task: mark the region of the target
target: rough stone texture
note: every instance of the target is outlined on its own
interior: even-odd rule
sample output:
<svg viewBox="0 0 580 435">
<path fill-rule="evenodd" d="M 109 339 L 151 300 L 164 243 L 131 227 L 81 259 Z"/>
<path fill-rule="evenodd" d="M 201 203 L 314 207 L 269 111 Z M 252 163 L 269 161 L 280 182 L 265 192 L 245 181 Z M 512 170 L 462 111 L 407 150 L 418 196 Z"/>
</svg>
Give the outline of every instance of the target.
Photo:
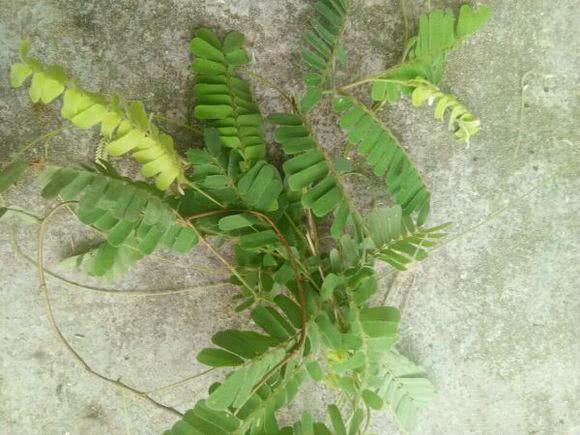
<svg viewBox="0 0 580 435">
<path fill-rule="evenodd" d="M 578 82 L 580 6 L 576 0 L 489 1 L 494 10 L 492 22 L 449 57 L 444 87 L 456 93 L 482 119 L 484 127 L 468 148 L 454 141 L 443 125 L 432 120 L 430 108 L 415 110 L 407 100 L 385 110 L 384 115 L 422 169 L 434 193 L 432 222 L 452 221 L 456 237 L 421 264 L 395 280 L 388 301 L 404 307 L 402 350 L 424 365 L 438 390 L 437 398 L 421 416 L 417 434 L 580 434 L 579 338 L 580 289 L 580 204 L 578 170 L 561 171 L 562 165 L 578 161 L 580 98 Z M 15 59 L 18 42 L 24 35 L 32 39 L 34 53 L 49 62 L 65 64 L 86 87 L 146 100 L 147 109 L 172 118 L 186 119 L 191 105 L 191 77 L 187 47 L 193 28 L 202 24 L 245 32 L 254 55 L 255 69 L 293 92 L 300 89 L 299 49 L 311 2 L 303 0 L 0 0 L 0 160 L 7 161 L 20 145 L 59 124 L 58 111 L 53 107 L 32 107 L 25 93 L 8 88 L 8 65 Z M 174 417 L 109 386 L 80 368 L 51 333 L 33 269 L 14 254 L 9 244 L 8 225 L 0 225 L 0 434 L 48 434 L 158 433 L 172 424 Z M 242 322 L 234 315 L 228 287 L 161 297 L 134 297 L 97 294 L 49 280 L 58 323 L 75 348 L 95 370 L 147 391 L 171 383 L 202 370 L 193 357 L 215 331 Z M 398 60 L 401 53 L 402 21 L 397 0 L 357 0 L 348 34 L 349 74 L 362 77 Z M 185 286 L 224 279 L 216 263 L 202 251 L 177 261 L 166 253 L 148 259 L 113 287 L 150 289 Z M 91 159 L 98 141 L 98 134 L 70 130 L 50 141 L 49 161 L 64 164 Z M 56 271 L 59 260 L 90 235 L 63 213 L 55 218 L 47 239 L 47 264 Z M 219 375 L 215 373 L 155 395 L 156 399 L 185 411 Z M 49 206 L 40 200 L 33 170 L 3 198 L 6 203 L 41 212 Z M 381 185 L 358 160 L 356 168 L 369 177 L 354 186 L 362 207 L 384 199 Z M 320 131 L 328 147 L 337 151 L 342 144 L 333 118 L 321 118 Z M 17 224 L 17 235 L 24 252 L 34 255 L 36 227 Z M 284 107 L 275 93 L 257 83 L 257 91 L 265 113 Z M 386 416 L 376 416 L 375 433 L 399 433 Z M 308 388 L 308 401 L 301 400 L 290 412 L 311 406 L 318 390 Z M 185 149 L 193 140 L 182 131 L 168 126 Z M 464 232 L 505 206 L 506 210 L 483 226 Z M 422 2 L 407 0 L 410 15 L 415 18 Z M 42 161 L 42 145 L 27 154 Z M 522 101 L 521 77 L 529 70 L 527 84 Z M 432 1 L 456 7 L 459 1 Z M 74 279 L 87 282 L 86 276 L 67 274 Z"/>
</svg>

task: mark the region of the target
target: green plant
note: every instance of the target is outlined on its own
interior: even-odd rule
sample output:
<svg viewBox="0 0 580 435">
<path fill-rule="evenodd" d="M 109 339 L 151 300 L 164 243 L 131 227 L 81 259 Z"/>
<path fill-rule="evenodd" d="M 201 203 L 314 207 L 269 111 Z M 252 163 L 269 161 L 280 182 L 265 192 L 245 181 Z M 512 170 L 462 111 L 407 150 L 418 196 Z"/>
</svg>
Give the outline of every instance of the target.
<svg viewBox="0 0 580 435">
<path fill-rule="evenodd" d="M 377 262 L 384 262 L 395 271 L 404 271 L 412 261 L 421 261 L 444 234 L 447 224 L 425 228 L 430 208 L 430 190 L 401 143 L 379 118 L 381 105 L 411 94 L 414 105 L 437 101 L 435 117 L 442 120 L 449 108 L 449 126 L 458 139 L 467 140 L 479 130 L 479 121 L 456 98 L 439 90 L 446 54 L 488 19 L 489 8 L 462 6 L 457 19 L 451 11 L 434 11 L 420 18 L 418 35 L 407 41 L 402 62 L 380 73 L 343 85 L 337 85 L 335 71 L 345 63 L 346 51 L 342 42 L 350 8 L 350 0 L 318 0 L 302 56 L 307 72 L 304 77 L 306 91 L 301 98 L 285 95 L 291 111 L 272 114 L 266 119 L 275 126 L 274 139 L 287 155 L 281 169 L 265 160 L 267 139 L 261 127 L 264 121 L 244 74 L 249 61 L 242 33 L 230 32 L 221 40 L 211 29 L 198 29 L 191 43 L 194 77 L 195 117 L 202 125 L 203 146 L 189 150 L 185 160 L 175 150 L 172 138 L 153 124 L 142 103 L 106 97 L 83 90 L 59 66 L 47 65 L 28 55 L 28 44 L 21 47 L 21 61 L 12 65 L 12 85 L 19 88 L 31 77 L 30 100 L 49 104 L 63 94 L 61 116 L 80 128 L 100 127 L 104 144 L 99 155 L 119 156 L 129 153 L 142 165 L 142 176 L 155 179 L 154 185 L 120 176 L 108 162 L 98 159 L 95 168 L 67 167 L 47 170 L 42 195 L 48 199 L 59 198 L 74 207 L 79 220 L 103 234 L 103 243 L 67 260 L 92 275 L 110 277 L 123 272 L 161 245 L 183 254 L 204 241 L 232 273 L 232 282 L 239 287 L 237 312 L 248 312 L 256 328 L 249 330 L 224 330 L 211 337 L 215 347 L 200 350 L 197 360 L 211 367 L 227 367 L 230 371 L 220 384 L 211 385 L 207 399 L 200 399 L 166 434 L 356 434 L 368 431 L 371 411 L 389 409 L 405 431 L 413 429 L 419 411 L 435 393 L 423 370 L 397 351 L 399 312 L 395 307 L 376 305 L 378 285 Z M 331 97 L 348 144 L 347 154 L 355 149 L 365 156 L 376 175 L 383 178 L 394 205 L 362 214 L 355 207 L 344 186 L 345 165 L 332 158 L 320 143 L 308 115 L 324 97 Z M 328 422 L 317 421 L 307 412 L 292 426 L 280 429 L 275 413 L 290 402 L 308 378 L 324 384 L 336 392 L 337 403 L 328 406 Z M 6 168 L 0 177 L 0 191 L 6 190 L 24 171 L 26 164 L 19 161 Z M 216 236 L 233 244 L 233 265 L 206 240 Z M 350 88 L 372 83 L 372 107 L 350 93 Z M 319 224 L 332 221 L 330 228 Z"/>
</svg>

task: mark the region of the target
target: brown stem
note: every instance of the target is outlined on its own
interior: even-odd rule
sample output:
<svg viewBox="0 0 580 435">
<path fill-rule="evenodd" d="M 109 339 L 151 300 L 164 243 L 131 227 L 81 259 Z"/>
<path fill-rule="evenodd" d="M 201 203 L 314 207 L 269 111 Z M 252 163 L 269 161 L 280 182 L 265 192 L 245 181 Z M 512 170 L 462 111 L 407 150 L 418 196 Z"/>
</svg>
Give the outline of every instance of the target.
<svg viewBox="0 0 580 435">
<path fill-rule="evenodd" d="M 95 371 L 80 355 L 73 347 L 61 331 L 56 322 L 48 292 L 46 281 L 44 265 L 44 238 L 49 218 L 60 209 L 79 202 L 75 201 L 69 201 L 57 205 L 51 210 L 46 215 L 41 222 L 38 234 L 37 261 L 39 284 L 39 289 L 43 294 L 49 321 L 51 327 L 56 336 L 59 340 L 79 364 L 89 373 L 114 386 L 119 389 L 130 392 L 142 400 L 144 400 L 160 409 L 181 417 L 184 415 L 177 410 L 171 407 L 158 402 L 150 397 L 146 393 L 124 383 L 119 379 L 115 380 Z"/>
<path fill-rule="evenodd" d="M 301 276 L 298 269 L 298 264 L 295 258 L 289 243 L 282 233 L 269 216 L 260 212 L 252 210 L 231 209 L 227 210 L 218 210 L 200 213 L 187 218 L 190 220 L 208 216 L 225 214 L 229 212 L 244 213 L 249 213 L 262 219 L 270 225 L 286 249 L 296 281 L 298 292 L 298 296 L 300 307 L 302 314 L 300 334 L 299 339 L 295 346 L 286 354 L 284 358 L 265 374 L 259 382 L 254 387 L 248 397 L 252 397 L 258 390 L 261 386 L 265 384 L 272 375 L 291 360 L 302 348 L 306 338 L 306 330 L 307 326 L 306 315 L 306 307 L 305 294 L 301 282 Z M 242 408 L 243 404 L 238 410 Z"/>
<path fill-rule="evenodd" d="M 216 210 L 197 214 L 188 217 L 189 220 L 197 219 L 203 217 L 219 215 L 232 212 L 239 213 L 248 213 L 258 217 L 270 225 L 284 246 L 287 252 L 295 278 L 298 291 L 298 298 L 302 314 L 300 337 L 294 349 L 282 360 L 282 364 L 279 363 L 274 369 L 277 369 L 287 362 L 303 345 L 306 337 L 306 308 L 305 293 L 301 283 L 301 277 L 297 262 L 292 251 L 291 246 L 280 230 L 268 215 L 254 210 L 230 209 L 225 210 Z M 273 371 L 272 369 L 267 376 Z"/>
</svg>

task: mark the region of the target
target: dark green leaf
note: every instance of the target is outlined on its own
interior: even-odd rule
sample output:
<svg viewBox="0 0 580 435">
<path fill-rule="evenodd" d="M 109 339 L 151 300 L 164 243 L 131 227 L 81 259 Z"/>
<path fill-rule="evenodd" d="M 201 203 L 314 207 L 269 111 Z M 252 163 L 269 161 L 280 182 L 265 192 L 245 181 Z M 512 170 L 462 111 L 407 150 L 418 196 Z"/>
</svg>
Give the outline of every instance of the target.
<svg viewBox="0 0 580 435">
<path fill-rule="evenodd" d="M 357 435 L 364 419 L 364 411 L 360 408 L 358 408 L 353 414 L 349 428 L 348 434 L 351 435 Z"/>
<path fill-rule="evenodd" d="M 315 360 L 311 360 L 306 363 L 306 367 L 312 379 L 319 382 L 323 379 L 324 375 L 322 368 L 321 368 L 319 363 Z"/>
<path fill-rule="evenodd" d="M 243 360 L 237 356 L 231 353 L 221 349 L 210 348 L 206 348 L 197 354 L 197 360 L 201 363 L 213 367 L 218 367 L 237 366 L 243 364 Z"/>
<path fill-rule="evenodd" d="M 382 409 L 383 405 L 383 401 L 377 394 L 372 391 L 367 389 L 362 392 L 362 395 L 363 399 L 369 408 L 376 410 L 378 410 Z"/>
<path fill-rule="evenodd" d="M 332 425 L 336 434 L 337 435 L 347 435 L 346 428 L 340 412 L 336 405 L 333 404 L 328 406 L 328 412 L 331 419 Z"/>
<path fill-rule="evenodd" d="M 0 193 L 3 193 L 23 175 L 28 165 L 26 161 L 22 160 L 19 160 L 5 167 L 0 174 Z"/>
</svg>

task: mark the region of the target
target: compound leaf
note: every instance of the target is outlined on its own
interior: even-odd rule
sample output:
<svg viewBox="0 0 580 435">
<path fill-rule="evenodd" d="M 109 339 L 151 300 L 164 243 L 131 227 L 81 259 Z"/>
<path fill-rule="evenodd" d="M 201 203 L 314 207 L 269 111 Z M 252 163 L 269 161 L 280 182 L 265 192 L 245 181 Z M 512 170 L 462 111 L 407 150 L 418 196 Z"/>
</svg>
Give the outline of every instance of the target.
<svg viewBox="0 0 580 435">
<path fill-rule="evenodd" d="M 193 69 L 196 75 L 196 83 L 193 88 L 196 101 L 195 116 L 198 120 L 206 121 L 208 126 L 216 129 L 222 145 L 239 151 L 243 159 L 242 171 L 247 171 L 258 161 L 265 157 L 266 148 L 262 126 L 262 119 L 259 109 L 254 100 L 249 84 L 238 75 L 237 68 L 250 62 L 245 47 L 245 38 L 240 32 L 232 32 L 227 34 L 222 43 L 212 30 L 205 28 L 197 30 L 190 47 L 194 56 Z"/>
<path fill-rule="evenodd" d="M 376 175 L 385 177 L 388 192 L 394 197 L 395 201 L 403 207 L 403 213 L 407 215 L 417 211 L 419 224 L 423 224 L 428 217 L 430 205 L 430 193 L 423 178 L 413 164 L 408 154 L 395 137 L 372 112 L 352 97 L 346 96 L 340 96 L 335 99 L 334 106 L 337 111 L 341 113 L 340 124 L 352 145 L 358 145 L 358 151 L 362 154 L 367 156 L 368 163 L 372 166 Z"/>
</svg>

